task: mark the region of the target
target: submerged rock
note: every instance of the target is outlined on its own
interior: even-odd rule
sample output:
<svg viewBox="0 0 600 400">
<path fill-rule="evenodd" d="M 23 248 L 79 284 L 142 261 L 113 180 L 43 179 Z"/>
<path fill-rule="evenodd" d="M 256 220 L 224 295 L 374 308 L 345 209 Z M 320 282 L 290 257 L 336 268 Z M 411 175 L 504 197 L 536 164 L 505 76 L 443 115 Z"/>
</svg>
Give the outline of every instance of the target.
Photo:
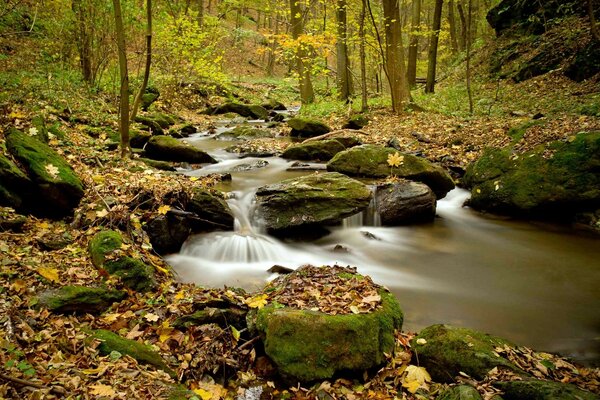
<svg viewBox="0 0 600 400">
<path fill-rule="evenodd" d="M 321 173 L 287 180 L 274 184 L 261 187 L 257 191 L 256 195 L 257 203 L 257 214 L 264 222 L 268 230 L 275 234 L 288 234 L 325 225 L 339 223 L 342 219 L 357 213 L 368 207 L 371 197 L 371 192 L 364 184 L 339 173 Z"/>
<path fill-rule="evenodd" d="M 148 158 L 163 161 L 198 163 L 216 163 L 217 161 L 207 153 L 197 148 L 169 136 L 153 136 L 148 142 L 145 149 L 145 153 Z"/>
<path fill-rule="evenodd" d="M 579 212 L 600 208 L 600 175 L 597 170 L 600 163 L 600 132 L 579 133 L 569 142 L 553 142 L 520 155 L 513 153 L 510 148 L 500 149 L 488 149 L 479 160 L 469 166 L 463 180 L 466 186 L 471 189 L 472 195 L 469 205 L 474 208 L 507 215 L 528 216 L 570 217 Z"/>
<path fill-rule="evenodd" d="M 438 199 L 442 198 L 455 187 L 453 180 L 443 168 L 421 158 L 408 154 L 400 153 L 392 148 L 373 145 L 362 145 L 338 153 L 327 165 L 328 170 L 350 175 L 373 178 L 381 178 L 393 175 L 397 177 L 424 183 L 432 189 Z M 388 162 L 389 157 L 397 154 L 399 158 L 399 166 L 391 167 Z"/>
<path fill-rule="evenodd" d="M 399 181 L 401 182 L 383 184 L 377 186 L 375 194 L 375 203 L 380 216 L 382 225 L 387 226 L 405 225 L 406 224 L 432 221 L 435 217 L 436 213 L 436 197 L 432 190 L 425 184 L 406 180 Z"/>
<path fill-rule="evenodd" d="M 288 125 L 292 128 L 290 136 L 295 137 L 308 138 L 322 135 L 330 132 L 331 128 L 322 122 L 317 120 L 307 118 L 299 117 L 288 120 Z"/>
</svg>

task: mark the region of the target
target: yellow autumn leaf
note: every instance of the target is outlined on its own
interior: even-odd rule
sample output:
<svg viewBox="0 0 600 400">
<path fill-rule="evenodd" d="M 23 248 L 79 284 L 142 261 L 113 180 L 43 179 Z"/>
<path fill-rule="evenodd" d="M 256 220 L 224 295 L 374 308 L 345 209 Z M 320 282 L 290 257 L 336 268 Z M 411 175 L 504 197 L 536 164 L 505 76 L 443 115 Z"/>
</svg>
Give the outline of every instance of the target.
<svg viewBox="0 0 600 400">
<path fill-rule="evenodd" d="M 401 156 L 398 152 L 393 153 L 395 154 L 389 154 L 388 157 L 387 162 L 390 167 L 398 167 L 403 163 L 404 157 L 405 156 Z"/>
<path fill-rule="evenodd" d="M 259 309 L 264 307 L 267 303 L 267 297 L 269 297 L 265 294 L 261 294 L 250 298 L 245 300 L 246 304 L 251 308 L 257 308 Z"/>
<path fill-rule="evenodd" d="M 193 392 L 199 396 L 203 400 L 210 400 L 213 398 L 213 394 L 210 392 L 200 388 L 198 389 L 194 389 Z"/>
<path fill-rule="evenodd" d="M 408 390 L 409 392 L 414 394 L 420 387 L 424 386 L 427 382 L 431 382 L 431 378 L 429 374 L 424 367 L 418 367 L 413 365 L 409 365 L 406 369 L 406 374 L 402 382 L 402 386 Z"/>
<path fill-rule="evenodd" d="M 183 290 L 179 290 L 174 297 L 175 300 L 181 300 L 185 298 L 185 294 Z"/>
<path fill-rule="evenodd" d="M 37 270 L 38 274 L 50 281 L 53 282 L 58 283 L 59 281 L 59 274 L 57 269 L 56 268 L 44 267 L 38 267 Z"/>
<path fill-rule="evenodd" d="M 163 343 L 170 338 L 172 333 L 173 333 L 174 329 L 175 328 L 171 327 L 168 321 L 164 321 L 161 325 L 157 332 L 159 335 L 159 340 L 162 344 Z"/>
<path fill-rule="evenodd" d="M 158 213 L 164 215 L 166 215 L 168 211 L 172 210 L 170 209 L 172 208 L 168 205 L 163 205 L 158 208 Z"/>
<path fill-rule="evenodd" d="M 91 385 L 90 388 L 91 389 L 90 394 L 98 396 L 102 396 L 106 397 L 113 398 L 117 396 L 117 394 L 114 389 L 110 386 L 102 384 L 97 384 L 95 385 Z"/>
<path fill-rule="evenodd" d="M 144 317 L 147 321 L 151 322 L 155 322 L 159 320 L 159 316 L 155 314 L 151 313 L 148 313 L 144 315 Z"/>
</svg>

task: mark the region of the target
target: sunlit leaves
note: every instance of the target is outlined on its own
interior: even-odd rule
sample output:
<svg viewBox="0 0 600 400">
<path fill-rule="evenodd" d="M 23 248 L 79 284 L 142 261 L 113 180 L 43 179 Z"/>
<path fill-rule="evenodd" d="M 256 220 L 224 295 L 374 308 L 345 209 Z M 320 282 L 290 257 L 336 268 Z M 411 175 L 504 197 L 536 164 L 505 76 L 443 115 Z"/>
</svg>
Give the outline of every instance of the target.
<svg viewBox="0 0 600 400">
<path fill-rule="evenodd" d="M 46 172 L 53 178 L 55 179 L 58 177 L 59 171 L 58 167 L 57 167 L 52 164 L 46 164 L 45 167 Z"/>
<path fill-rule="evenodd" d="M 52 282 L 57 283 L 60 281 L 59 276 L 58 270 L 56 268 L 52 268 L 41 266 L 37 268 L 37 270 L 38 274 L 42 276 L 48 280 Z"/>
<path fill-rule="evenodd" d="M 259 309 L 264 307 L 267 303 L 267 294 L 261 294 L 252 297 L 245 300 L 246 304 L 251 308 L 257 308 Z"/>
<path fill-rule="evenodd" d="M 396 152 L 393 154 L 389 154 L 387 160 L 388 165 L 391 167 L 398 167 L 402 165 L 404 160 L 404 156 L 399 154 L 400 153 Z"/>
<path fill-rule="evenodd" d="M 429 374 L 424 367 L 418 367 L 414 365 L 409 365 L 406 369 L 405 375 L 402 382 L 402 386 L 410 392 L 414 394 L 418 389 L 422 387 L 426 387 L 428 382 L 431 382 L 431 378 Z"/>
</svg>

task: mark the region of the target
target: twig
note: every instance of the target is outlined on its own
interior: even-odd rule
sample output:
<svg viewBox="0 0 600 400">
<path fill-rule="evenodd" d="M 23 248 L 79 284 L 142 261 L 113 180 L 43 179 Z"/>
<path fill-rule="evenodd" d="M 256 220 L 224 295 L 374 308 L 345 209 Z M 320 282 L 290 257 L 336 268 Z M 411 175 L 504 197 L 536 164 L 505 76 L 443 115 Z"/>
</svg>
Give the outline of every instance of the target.
<svg viewBox="0 0 600 400">
<path fill-rule="evenodd" d="M 47 387 L 37 383 L 22 379 L 13 377 L 0 373 L 0 378 L 20 385 L 25 386 L 32 387 L 38 389 L 49 389 L 53 393 L 62 395 L 66 395 L 67 391 L 63 387 L 57 386 Z"/>
<path fill-rule="evenodd" d="M 241 345 L 236 349 L 241 350 L 245 348 L 250 346 L 250 345 L 254 343 L 260 339 L 260 336 L 257 336 L 253 338 Z"/>
</svg>

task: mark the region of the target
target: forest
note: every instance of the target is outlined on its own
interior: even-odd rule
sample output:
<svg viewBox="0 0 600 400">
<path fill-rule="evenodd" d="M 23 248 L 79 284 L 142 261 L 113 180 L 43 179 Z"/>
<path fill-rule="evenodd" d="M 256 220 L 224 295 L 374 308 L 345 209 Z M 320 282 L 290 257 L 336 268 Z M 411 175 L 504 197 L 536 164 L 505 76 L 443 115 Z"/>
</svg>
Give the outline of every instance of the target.
<svg viewBox="0 0 600 400">
<path fill-rule="evenodd" d="M 295 399 L 600 400 L 600 47 L 599 0 L 2 0 L 0 10 L 0 399 L 97 399 L 242 400 Z"/>
</svg>

